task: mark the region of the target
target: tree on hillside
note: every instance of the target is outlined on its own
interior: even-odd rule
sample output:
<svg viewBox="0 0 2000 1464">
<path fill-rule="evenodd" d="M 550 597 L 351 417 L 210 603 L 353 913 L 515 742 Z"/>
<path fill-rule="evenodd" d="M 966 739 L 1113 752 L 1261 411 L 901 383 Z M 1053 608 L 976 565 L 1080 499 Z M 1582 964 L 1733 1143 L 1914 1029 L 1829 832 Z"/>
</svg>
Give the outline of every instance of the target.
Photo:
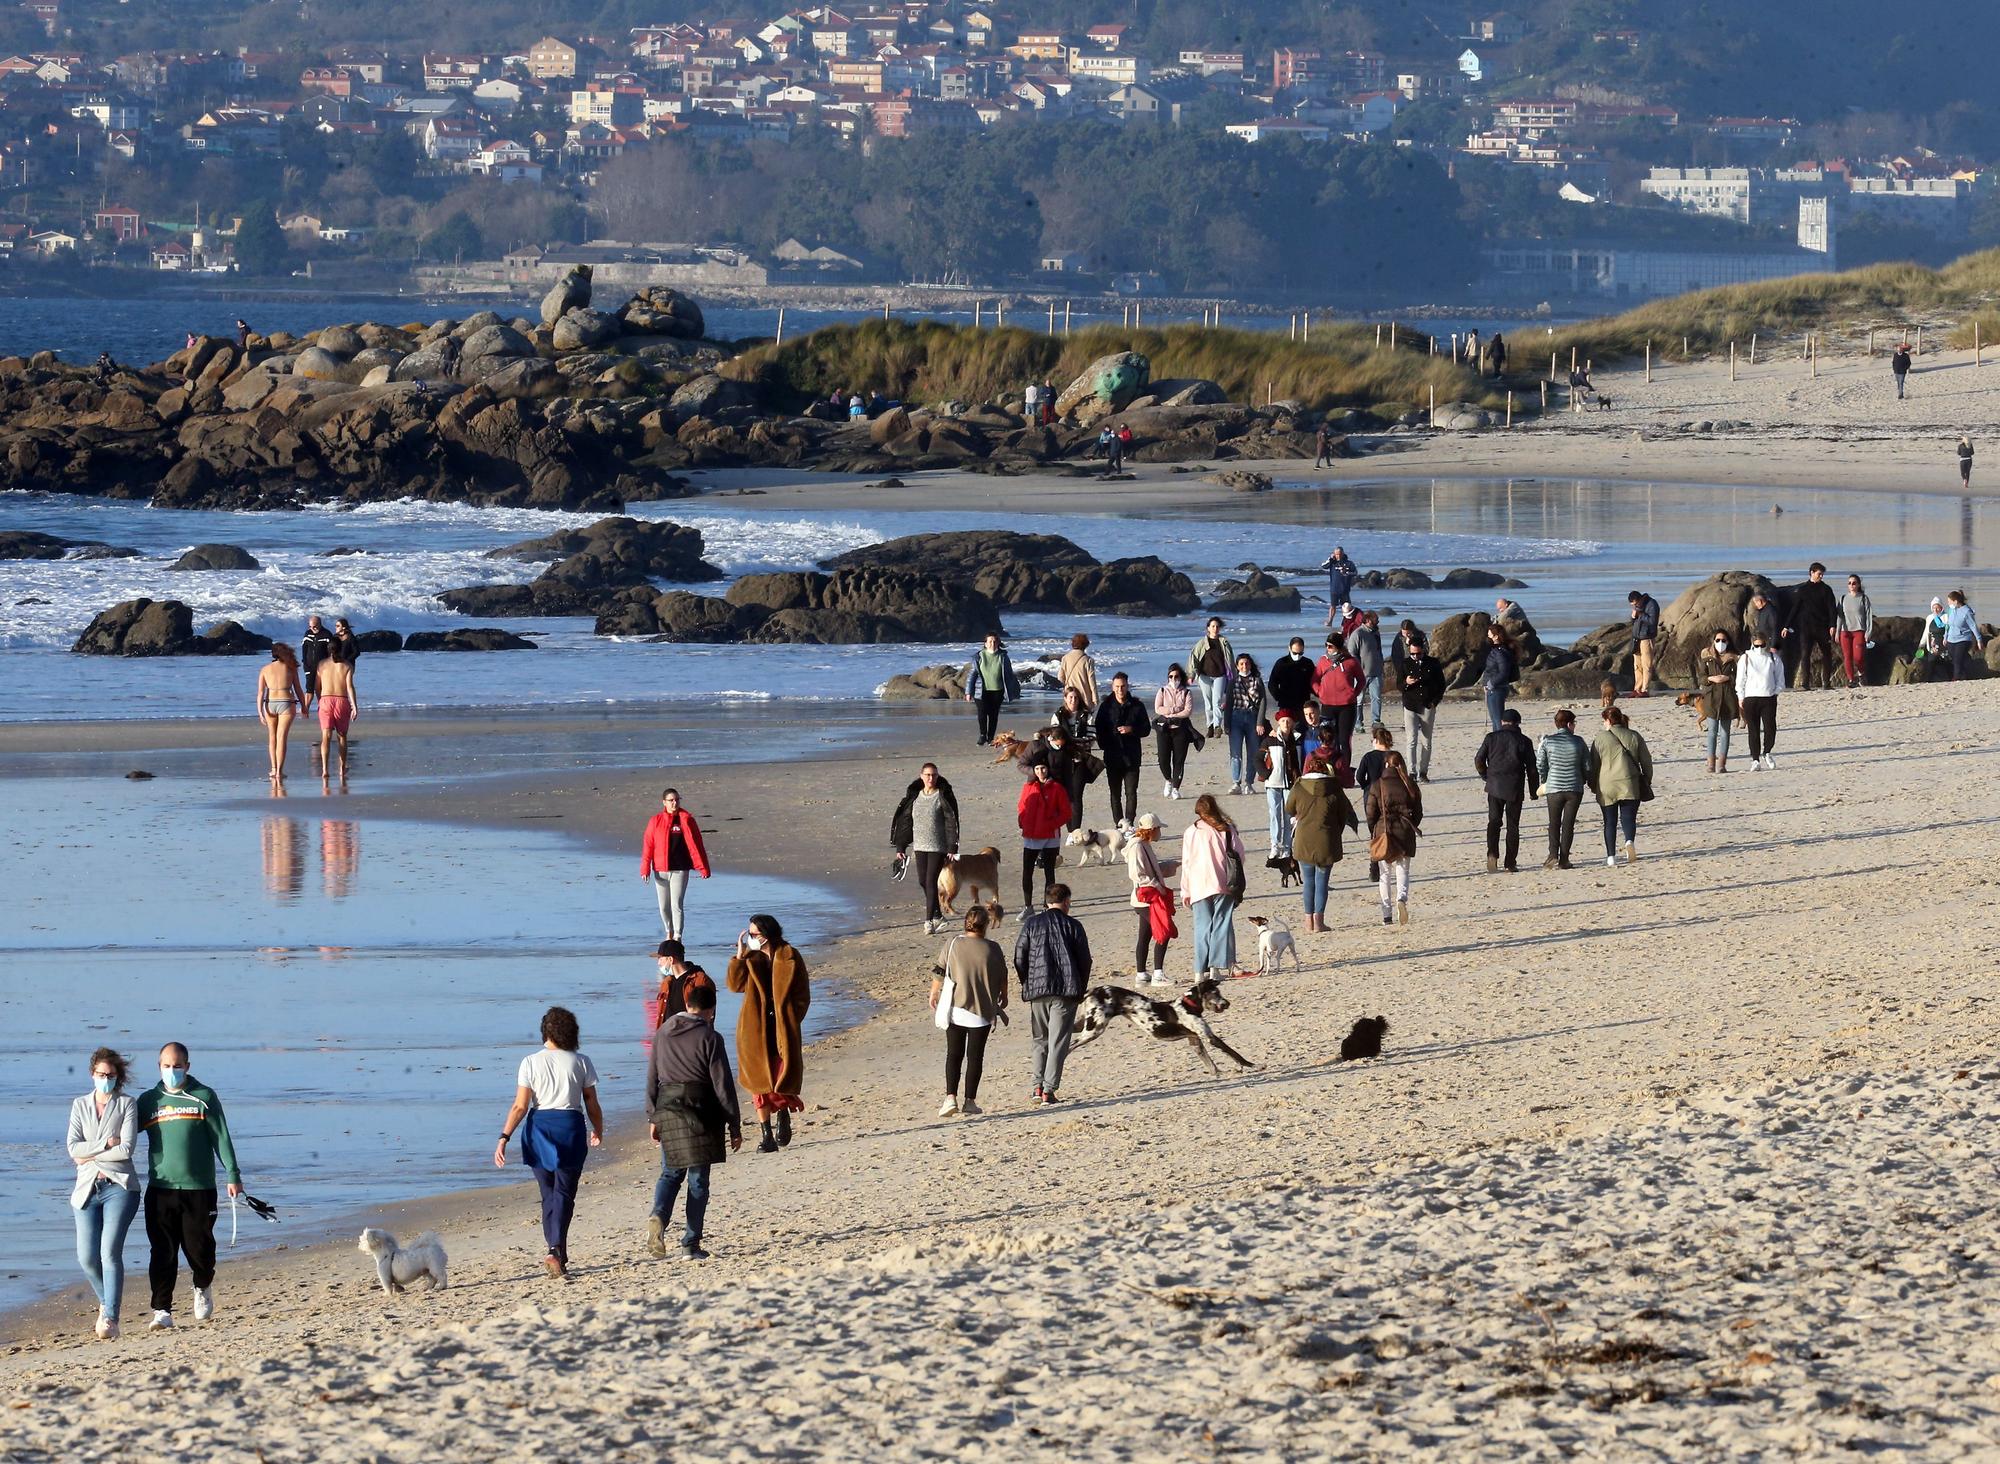
<svg viewBox="0 0 2000 1464">
<path fill-rule="evenodd" d="M 240 269 L 245 273 L 258 275 L 287 273 L 291 266 L 291 248 L 277 220 L 274 206 L 263 200 L 247 206 L 235 243 L 235 256 Z"/>
<path fill-rule="evenodd" d="M 463 211 L 453 213 L 436 229 L 424 237 L 420 247 L 426 257 L 439 262 L 458 262 L 484 257 L 485 242 L 479 229 Z"/>
</svg>

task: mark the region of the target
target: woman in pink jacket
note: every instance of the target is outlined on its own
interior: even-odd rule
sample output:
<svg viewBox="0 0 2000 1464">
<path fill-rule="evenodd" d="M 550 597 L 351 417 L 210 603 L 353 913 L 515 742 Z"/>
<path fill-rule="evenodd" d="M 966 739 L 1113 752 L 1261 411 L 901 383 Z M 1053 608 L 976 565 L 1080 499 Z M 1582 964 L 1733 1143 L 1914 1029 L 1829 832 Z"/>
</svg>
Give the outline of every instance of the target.
<svg viewBox="0 0 2000 1464">
<path fill-rule="evenodd" d="M 1180 880 L 1181 904 L 1193 911 L 1195 982 L 1232 973 L 1236 960 L 1232 913 L 1243 896 L 1247 861 L 1240 833 L 1211 794 L 1201 794 L 1196 800 L 1196 819 L 1182 835 Z"/>
<path fill-rule="evenodd" d="M 678 791 L 670 787 L 663 792 L 661 811 L 648 820 L 642 844 L 642 877 L 655 883 L 658 906 L 667 940 L 683 940 L 686 893 L 691 873 L 710 878 L 710 869 L 698 826 L 692 814 L 681 806 Z"/>
</svg>

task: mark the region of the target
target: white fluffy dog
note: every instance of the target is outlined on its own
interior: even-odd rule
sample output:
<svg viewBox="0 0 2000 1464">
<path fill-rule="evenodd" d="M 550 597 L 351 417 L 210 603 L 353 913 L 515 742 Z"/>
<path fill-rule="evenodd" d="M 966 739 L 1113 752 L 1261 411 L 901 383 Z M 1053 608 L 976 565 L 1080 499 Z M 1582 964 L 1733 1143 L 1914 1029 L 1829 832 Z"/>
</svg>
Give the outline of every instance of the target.
<svg viewBox="0 0 2000 1464">
<path fill-rule="evenodd" d="M 447 1286 L 447 1256 L 439 1237 L 431 1231 L 422 1232 L 408 1247 L 400 1245 L 391 1233 L 377 1228 L 366 1228 L 359 1237 L 358 1250 L 375 1256 L 378 1280 L 385 1294 L 396 1294 L 421 1278 L 426 1280 L 426 1289 Z"/>
<path fill-rule="evenodd" d="M 1290 954 L 1296 971 L 1302 967 L 1292 934 L 1282 920 L 1265 916 L 1247 916 L 1248 920 L 1258 928 L 1258 969 L 1260 975 L 1271 975 L 1277 972 L 1285 955 Z"/>
<path fill-rule="evenodd" d="M 1065 842 L 1079 850 L 1075 863 L 1077 868 L 1092 863 L 1093 854 L 1102 864 L 1111 865 L 1122 855 L 1129 838 L 1124 831 L 1115 827 L 1106 831 L 1079 828 L 1068 833 Z"/>
</svg>

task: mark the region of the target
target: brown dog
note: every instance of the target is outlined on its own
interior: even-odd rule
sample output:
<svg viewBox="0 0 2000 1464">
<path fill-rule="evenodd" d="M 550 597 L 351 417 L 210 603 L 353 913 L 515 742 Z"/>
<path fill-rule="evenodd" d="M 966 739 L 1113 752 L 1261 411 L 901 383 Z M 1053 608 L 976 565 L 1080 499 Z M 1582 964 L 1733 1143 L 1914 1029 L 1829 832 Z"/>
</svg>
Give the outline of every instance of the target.
<svg viewBox="0 0 2000 1464">
<path fill-rule="evenodd" d="M 938 873 L 938 890 L 942 910 L 947 914 L 958 915 L 953 902 L 961 889 L 969 890 L 970 898 L 977 903 L 982 889 L 997 900 L 1000 856 L 998 849 L 987 847 L 973 854 L 962 854 L 954 860 L 948 860 Z"/>
<path fill-rule="evenodd" d="M 1018 761 L 1021 756 L 1033 749 L 1033 743 L 1023 741 L 1008 731 L 1002 731 L 995 737 L 990 745 L 996 752 L 992 765 L 998 766 L 1011 760 Z"/>
<path fill-rule="evenodd" d="M 1677 694 L 1674 703 L 1676 707 L 1691 708 L 1697 719 L 1698 730 L 1705 730 L 1709 720 L 1702 706 L 1702 693 L 1691 691 Z"/>
</svg>

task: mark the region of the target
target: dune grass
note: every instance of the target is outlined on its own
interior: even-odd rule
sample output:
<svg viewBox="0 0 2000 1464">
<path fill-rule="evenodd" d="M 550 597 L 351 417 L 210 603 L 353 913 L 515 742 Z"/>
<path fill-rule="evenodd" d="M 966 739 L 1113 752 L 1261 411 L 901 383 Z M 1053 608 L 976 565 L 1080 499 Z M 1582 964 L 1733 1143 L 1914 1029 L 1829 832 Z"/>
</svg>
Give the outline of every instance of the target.
<svg viewBox="0 0 2000 1464">
<path fill-rule="evenodd" d="M 1233 403 L 1292 400 L 1317 411 L 1428 401 L 1432 386 L 1438 402 L 1465 401 L 1500 404 L 1474 373 L 1429 353 L 1428 337 L 1408 333 L 1397 350 L 1376 349 L 1374 325 L 1316 325 L 1310 342 L 1295 342 L 1276 333 L 1177 325 L 1158 329 L 1098 325 L 1062 338 L 1014 327 L 980 329 L 940 322 L 891 319 L 825 327 L 781 346 L 764 345 L 731 362 L 730 374 L 793 395 L 798 403 L 839 391 L 875 391 L 919 405 L 954 400 L 976 403 L 1017 399 L 1028 382 L 1052 381 L 1060 392 L 1101 355 L 1133 350 L 1147 356 L 1153 381 L 1195 378 L 1214 380 Z"/>
</svg>

